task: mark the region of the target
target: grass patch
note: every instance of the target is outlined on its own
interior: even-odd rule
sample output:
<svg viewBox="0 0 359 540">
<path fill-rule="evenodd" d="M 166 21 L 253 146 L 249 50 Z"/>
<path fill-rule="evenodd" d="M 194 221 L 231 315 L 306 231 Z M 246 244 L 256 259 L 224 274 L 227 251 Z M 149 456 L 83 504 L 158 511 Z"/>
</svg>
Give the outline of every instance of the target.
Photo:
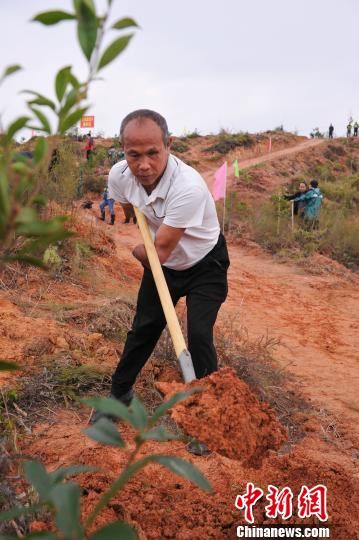
<svg viewBox="0 0 359 540">
<path fill-rule="evenodd" d="M 64 321 L 69 323 L 73 323 L 81 326 L 81 328 L 91 333 L 101 333 L 107 338 L 114 339 L 120 342 L 124 342 L 128 332 L 131 328 L 135 312 L 135 304 L 121 299 L 117 299 L 104 306 L 81 309 L 70 311 L 63 315 Z"/>
<path fill-rule="evenodd" d="M 316 251 L 336 260 L 354 270 L 359 270 L 359 216 L 355 215 L 353 211 L 333 204 L 322 209 L 320 216 L 320 225 L 318 230 L 306 230 L 300 218 L 296 219 L 294 233 L 291 229 L 290 206 L 288 202 L 282 200 L 279 206 L 277 199 L 263 203 L 254 209 L 248 215 L 250 234 L 256 242 L 272 253 L 291 258 L 299 259 L 310 256 Z"/>
<path fill-rule="evenodd" d="M 3 391 L 0 406 L 0 425 L 3 431 L 6 426 L 12 430 L 16 427 L 30 433 L 30 427 L 35 423 L 53 416 L 59 406 L 66 406 L 75 405 L 81 396 L 91 393 L 100 394 L 110 389 L 110 375 L 94 366 L 84 365 L 74 365 L 72 358 L 63 354 L 52 358 L 48 357 L 46 362 L 36 374 L 26 374 L 18 379 L 16 388 Z"/>
</svg>

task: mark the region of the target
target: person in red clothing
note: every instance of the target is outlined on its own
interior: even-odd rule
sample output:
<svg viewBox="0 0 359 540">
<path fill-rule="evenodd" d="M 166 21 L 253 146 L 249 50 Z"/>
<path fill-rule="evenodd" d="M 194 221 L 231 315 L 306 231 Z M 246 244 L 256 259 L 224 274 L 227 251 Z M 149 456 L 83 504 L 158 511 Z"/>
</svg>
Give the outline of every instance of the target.
<svg viewBox="0 0 359 540">
<path fill-rule="evenodd" d="M 93 139 L 91 135 L 91 132 L 89 132 L 86 137 L 86 142 L 85 146 L 86 156 L 87 160 L 90 160 L 92 154 L 94 149 L 94 144 Z"/>
</svg>

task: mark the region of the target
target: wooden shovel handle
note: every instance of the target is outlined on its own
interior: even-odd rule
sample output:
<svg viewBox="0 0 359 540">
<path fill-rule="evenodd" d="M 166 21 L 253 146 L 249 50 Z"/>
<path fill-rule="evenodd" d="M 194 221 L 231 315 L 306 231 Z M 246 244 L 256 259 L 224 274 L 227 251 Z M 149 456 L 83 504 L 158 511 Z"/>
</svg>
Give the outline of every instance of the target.
<svg viewBox="0 0 359 540">
<path fill-rule="evenodd" d="M 168 288 L 159 259 L 152 238 L 146 218 L 140 210 L 135 207 L 134 209 L 139 227 L 141 232 L 149 262 L 160 299 L 174 347 L 177 357 L 179 357 L 183 351 L 187 351 L 187 348 L 174 306 Z"/>
</svg>

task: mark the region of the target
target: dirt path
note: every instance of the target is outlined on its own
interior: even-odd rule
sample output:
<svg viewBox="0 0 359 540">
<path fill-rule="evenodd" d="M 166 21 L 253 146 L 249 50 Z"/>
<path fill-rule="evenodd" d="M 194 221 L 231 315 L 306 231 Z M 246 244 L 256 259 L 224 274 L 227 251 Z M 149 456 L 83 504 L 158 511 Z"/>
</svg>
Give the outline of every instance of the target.
<svg viewBox="0 0 359 540">
<path fill-rule="evenodd" d="M 267 153 L 257 157 L 242 160 L 238 160 L 239 169 L 245 169 L 264 163 L 287 157 L 294 154 L 307 150 L 309 148 L 318 146 L 324 143 L 326 139 L 311 139 L 291 147 L 280 150 Z M 210 189 L 213 183 L 214 168 L 201 173 Z M 232 170 L 229 170 L 227 181 L 230 187 L 234 180 L 234 175 Z"/>
<path fill-rule="evenodd" d="M 219 325 L 229 316 L 238 315 L 238 323 L 248 329 L 251 339 L 267 335 L 272 338 L 277 338 L 281 343 L 275 353 L 275 358 L 284 369 L 296 377 L 296 388 L 325 414 L 330 413 L 338 423 L 338 430 L 347 433 L 350 439 L 359 437 L 355 427 L 359 422 L 359 408 L 357 402 L 359 387 L 359 280 L 349 271 L 339 268 L 339 275 L 324 271 L 319 275 L 308 274 L 301 268 L 293 264 L 281 264 L 257 247 L 247 248 L 230 245 L 229 297 L 220 312 Z M 123 257 L 130 257 L 133 248 L 141 239 L 138 229 L 131 224 L 112 231 L 118 252 Z M 140 278 L 141 270 L 133 260 L 133 272 Z"/>
<path fill-rule="evenodd" d="M 234 246 L 230 246 L 231 265 L 229 275 L 230 286 L 228 299 L 222 312 L 238 313 L 238 322 L 246 327 L 252 337 L 266 335 L 279 339 L 281 344 L 275 353 L 275 357 L 283 368 L 296 377 L 296 388 L 326 415 L 325 410 L 334 416 L 338 424 L 339 431 L 344 431 L 354 439 L 358 439 L 359 408 L 357 402 L 359 387 L 359 281 L 354 282 L 346 277 L 340 277 L 326 273 L 322 275 L 309 275 L 295 265 L 279 264 L 270 256 L 263 253 L 258 249 L 253 252 Z"/>
<path fill-rule="evenodd" d="M 312 139 L 286 149 L 275 151 L 269 153 L 261 156 L 249 159 L 243 160 L 238 160 L 239 168 L 244 169 L 266 162 L 271 161 L 285 157 L 302 151 L 307 149 L 311 147 L 317 146 L 324 143 L 326 141 L 323 139 Z"/>
</svg>

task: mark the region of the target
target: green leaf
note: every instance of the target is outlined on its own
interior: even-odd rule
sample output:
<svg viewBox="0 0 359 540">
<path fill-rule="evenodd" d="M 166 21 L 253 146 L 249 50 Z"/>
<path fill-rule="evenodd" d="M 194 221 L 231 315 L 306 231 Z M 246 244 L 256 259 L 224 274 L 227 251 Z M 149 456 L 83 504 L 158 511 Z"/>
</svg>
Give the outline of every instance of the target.
<svg viewBox="0 0 359 540">
<path fill-rule="evenodd" d="M 40 13 L 33 18 L 32 21 L 39 22 L 45 25 L 53 25 L 58 23 L 64 20 L 72 20 L 76 18 L 75 15 L 61 10 L 56 10 L 50 11 Z"/>
<path fill-rule="evenodd" d="M 68 82 L 69 82 L 69 77 L 71 69 L 71 66 L 66 66 L 58 71 L 58 72 L 55 79 L 55 89 L 57 98 L 59 102 L 61 102 L 64 96 Z"/>
<path fill-rule="evenodd" d="M 86 4 L 87 4 L 88 8 L 91 9 L 96 15 L 96 10 L 95 5 L 93 0 L 74 0 L 73 2 L 76 13 L 78 13 L 80 8 L 80 3 L 83 2 Z"/>
<path fill-rule="evenodd" d="M 36 461 L 32 461 L 30 462 L 25 462 L 24 467 L 25 475 L 29 483 L 31 483 L 38 493 L 41 501 L 48 501 L 50 496 L 51 486 L 52 486 L 50 477 L 47 473 L 45 468 L 40 462 Z"/>
<path fill-rule="evenodd" d="M 171 456 L 159 455 L 153 455 L 149 456 L 151 460 L 164 466 L 176 474 L 190 481 L 195 484 L 203 490 L 207 492 L 212 492 L 212 487 L 208 481 L 196 467 L 189 462 L 180 458 L 175 457 Z"/>
<path fill-rule="evenodd" d="M 37 220 L 37 215 L 36 211 L 32 208 L 26 207 L 22 207 L 24 208 L 21 208 L 16 218 L 16 223 L 21 224 L 31 223 L 36 220 Z"/>
<path fill-rule="evenodd" d="M 159 405 L 150 419 L 150 425 L 154 425 L 159 419 L 161 417 L 170 409 L 179 402 L 184 400 L 193 394 L 201 391 L 201 388 L 193 388 L 189 390 L 184 392 L 179 392 L 175 394 L 168 400 Z"/>
<path fill-rule="evenodd" d="M 13 122 L 11 123 L 7 129 L 6 136 L 8 141 L 11 141 L 14 135 L 20 130 L 25 127 L 29 119 L 29 117 L 25 116 L 23 116 L 18 118 Z"/>
<path fill-rule="evenodd" d="M 42 260 L 35 257 L 25 256 L 26 255 L 16 254 L 18 255 L 0 257 L 0 260 L 2 260 L 5 262 L 12 262 L 17 261 L 30 266 L 33 266 L 41 268 L 45 268 L 45 265 Z"/>
<path fill-rule="evenodd" d="M 39 93 L 29 90 L 23 90 L 23 91 L 19 93 L 25 93 L 30 94 L 35 96 L 35 99 L 32 100 L 27 103 L 43 106 L 47 106 L 51 108 L 51 109 L 55 111 L 56 109 L 55 103 L 53 101 Z"/>
<path fill-rule="evenodd" d="M 38 109 L 34 109 L 36 108 L 30 106 L 30 108 L 38 119 L 42 125 L 42 131 L 44 131 L 49 134 L 51 134 L 51 127 L 49 122 L 47 118 L 43 112 Z"/>
<path fill-rule="evenodd" d="M 56 515 L 55 519 L 57 527 L 61 530 L 65 539 L 77 539 L 83 537 L 83 532 L 80 520 L 80 499 L 81 495 L 80 488 L 77 484 L 69 483 L 65 484 L 56 484 L 51 491 L 51 500 L 56 509 Z"/>
<path fill-rule="evenodd" d="M 0 82 L 2 82 L 5 78 L 18 71 L 22 69 L 22 67 L 21 66 L 17 64 L 12 64 L 14 65 L 10 65 L 5 68 L 3 73 L 0 78 Z"/>
<path fill-rule="evenodd" d="M 41 504 L 35 504 L 37 505 L 33 505 L 24 507 L 17 507 L 0 513 L 0 522 L 4 522 L 14 518 L 20 517 L 25 515 L 30 514 L 37 512 L 42 509 L 43 505 Z"/>
<path fill-rule="evenodd" d="M 124 404 L 117 400 L 112 398 L 100 397 L 96 397 L 83 400 L 82 402 L 98 411 L 105 413 L 120 419 L 126 423 L 135 427 L 132 416 L 128 408 Z"/>
<path fill-rule="evenodd" d="M 18 224 L 17 230 L 18 234 L 30 236 L 39 237 L 38 241 L 47 241 L 50 237 L 52 240 L 61 238 L 57 238 L 64 234 L 64 237 L 71 235 L 71 232 L 66 230 L 63 225 L 67 218 L 66 216 L 59 216 L 51 220 L 39 220 L 33 221 L 27 220 L 26 222 Z M 24 248 L 23 247 L 21 251 L 22 253 Z"/>
<path fill-rule="evenodd" d="M 138 537 L 133 528 L 127 524 L 122 522 L 116 522 L 105 526 L 97 530 L 90 538 L 90 540 L 112 540 L 116 539 L 121 540 L 137 540 Z"/>
<path fill-rule="evenodd" d="M 60 122 L 62 118 L 63 119 L 73 106 L 80 101 L 80 93 L 78 88 L 74 88 L 67 94 L 65 102 L 63 106 L 59 112 Z"/>
<path fill-rule="evenodd" d="M 39 163 L 43 158 L 47 152 L 48 146 L 46 139 L 44 137 L 40 137 L 37 141 L 35 147 L 33 155 L 35 163 Z"/>
<path fill-rule="evenodd" d="M 88 3 L 83 0 L 79 0 L 78 5 L 78 28 L 77 26 L 78 33 L 78 37 L 81 48 L 87 60 L 90 60 L 97 41 L 97 34 L 99 26 L 99 22 L 95 12 L 89 7 Z"/>
<path fill-rule="evenodd" d="M 132 400 L 131 403 L 130 410 L 132 413 L 133 425 L 134 423 L 135 427 L 141 430 L 145 428 L 147 425 L 148 419 L 148 415 L 143 405 L 139 399 L 135 396 Z"/>
<path fill-rule="evenodd" d="M 139 435 L 139 439 L 143 441 L 146 440 L 153 440 L 161 442 L 165 442 L 171 440 L 179 440 L 181 437 L 178 435 L 172 433 L 160 426 L 157 427 L 149 431 L 142 433 Z"/>
<path fill-rule="evenodd" d="M 104 67 L 115 59 L 127 46 L 129 42 L 133 36 L 133 34 L 128 34 L 130 35 L 123 36 L 111 43 L 103 53 L 99 63 L 98 70 L 102 69 Z"/>
<path fill-rule="evenodd" d="M 119 432 L 116 428 L 114 424 L 109 419 L 105 418 L 101 418 L 92 426 L 83 431 L 87 434 L 86 435 L 98 442 L 105 444 L 110 445 L 121 448 L 125 447 L 125 444 Z"/>
<path fill-rule="evenodd" d="M 125 28 L 132 27 L 138 27 L 138 25 L 134 19 L 128 17 L 120 19 L 113 24 L 111 28 L 121 30 Z"/>
<path fill-rule="evenodd" d="M 75 465 L 71 465 L 66 467 L 62 467 L 48 474 L 51 478 L 52 483 L 55 484 L 64 480 L 65 478 L 76 475 L 86 472 L 93 472 L 98 470 L 98 468 L 89 466 Z"/>
<path fill-rule="evenodd" d="M 88 109 L 88 107 L 78 109 L 73 112 L 66 117 L 60 120 L 59 131 L 60 134 L 63 134 L 69 129 L 79 122 L 79 121 Z"/>
<path fill-rule="evenodd" d="M 19 366 L 15 363 L 7 361 L 0 360 L 0 371 L 11 371 L 18 370 L 19 368 Z"/>
<path fill-rule="evenodd" d="M 73 88 L 79 89 L 81 85 L 81 84 L 75 76 L 70 72 L 69 75 L 69 82 L 72 84 Z"/>
</svg>

